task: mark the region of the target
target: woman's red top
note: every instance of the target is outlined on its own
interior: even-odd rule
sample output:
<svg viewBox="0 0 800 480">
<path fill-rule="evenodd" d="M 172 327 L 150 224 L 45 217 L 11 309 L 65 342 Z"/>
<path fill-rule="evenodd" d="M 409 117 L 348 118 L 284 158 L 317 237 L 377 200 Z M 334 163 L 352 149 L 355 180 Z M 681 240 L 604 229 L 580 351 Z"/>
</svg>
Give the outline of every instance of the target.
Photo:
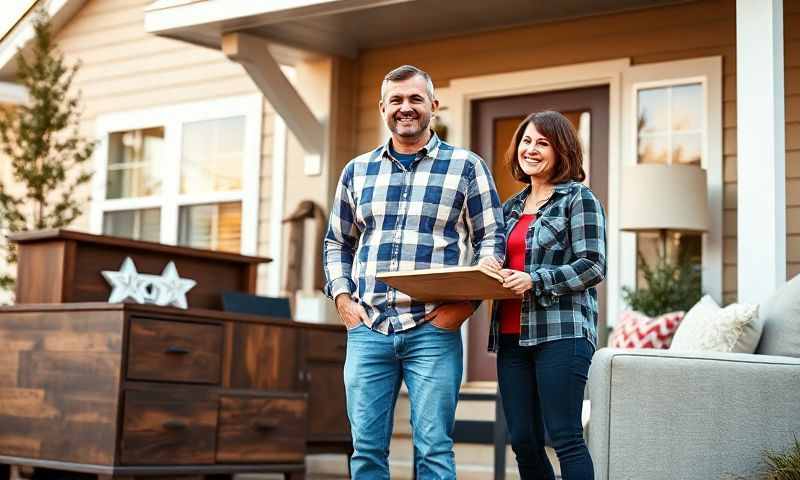
<svg viewBox="0 0 800 480">
<path fill-rule="evenodd" d="M 506 268 L 522 271 L 525 271 L 525 256 L 526 250 L 525 237 L 531 223 L 535 221 L 536 216 L 533 214 L 523 214 L 511 232 L 507 240 L 507 259 Z M 499 308 L 500 322 L 500 330 L 501 334 L 520 334 L 521 300 L 517 299 L 510 300 L 502 300 Z"/>
</svg>

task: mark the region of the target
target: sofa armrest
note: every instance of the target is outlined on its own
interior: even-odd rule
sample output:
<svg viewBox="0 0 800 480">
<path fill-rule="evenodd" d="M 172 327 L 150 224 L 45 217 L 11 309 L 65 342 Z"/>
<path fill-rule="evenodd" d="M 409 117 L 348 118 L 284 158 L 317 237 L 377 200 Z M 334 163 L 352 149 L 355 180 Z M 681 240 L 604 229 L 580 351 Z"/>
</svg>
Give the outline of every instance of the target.
<svg viewBox="0 0 800 480">
<path fill-rule="evenodd" d="M 594 356 L 588 383 L 591 412 L 589 446 L 594 461 L 597 479 L 663 479 L 706 480 L 723 478 L 727 475 L 751 475 L 762 466 L 762 454 L 765 449 L 785 451 L 792 443 L 796 434 L 800 439 L 800 358 L 744 354 L 671 352 L 667 350 L 639 350 L 601 349 Z"/>
</svg>

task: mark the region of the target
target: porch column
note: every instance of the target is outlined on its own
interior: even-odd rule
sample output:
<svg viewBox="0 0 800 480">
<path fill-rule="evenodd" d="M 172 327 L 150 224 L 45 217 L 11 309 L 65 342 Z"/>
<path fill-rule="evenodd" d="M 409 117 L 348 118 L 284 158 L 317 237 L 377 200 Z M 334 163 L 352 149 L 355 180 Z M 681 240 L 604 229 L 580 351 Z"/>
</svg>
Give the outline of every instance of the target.
<svg viewBox="0 0 800 480">
<path fill-rule="evenodd" d="M 738 238 L 737 264 L 738 298 L 739 302 L 756 303 L 763 301 L 780 285 L 786 281 L 786 219 L 783 23 L 782 0 L 736 0 L 737 95 L 737 170 L 738 198 L 737 202 Z"/>
</svg>

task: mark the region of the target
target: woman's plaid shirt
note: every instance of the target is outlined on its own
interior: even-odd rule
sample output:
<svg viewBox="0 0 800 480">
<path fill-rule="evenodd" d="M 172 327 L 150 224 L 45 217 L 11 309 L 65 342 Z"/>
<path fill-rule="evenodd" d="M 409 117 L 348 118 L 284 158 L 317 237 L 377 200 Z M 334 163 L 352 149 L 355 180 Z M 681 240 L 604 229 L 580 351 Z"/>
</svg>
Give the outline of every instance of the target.
<svg viewBox="0 0 800 480">
<path fill-rule="evenodd" d="M 326 277 L 325 294 L 334 299 L 339 293 L 350 293 L 366 310 L 370 320 L 367 326 L 384 334 L 409 329 L 424 321 L 424 316 L 438 305 L 413 301 L 406 295 L 375 280 L 378 272 L 433 268 L 477 263 L 478 258 L 492 255 L 504 260 L 505 242 L 502 211 L 492 178 L 483 161 L 471 151 L 454 147 L 442 141 L 434 134 L 408 170 L 390 156 L 387 143 L 373 151 L 355 158 L 345 166 L 338 184 L 324 244 L 323 258 Z"/>
<path fill-rule="evenodd" d="M 602 205 L 590 189 L 581 183 L 569 182 L 555 186 L 553 196 L 537 213 L 536 219 L 526 234 L 525 271 L 531 274 L 533 286 L 522 299 L 520 345 L 531 346 L 558 339 L 586 337 L 596 348 L 598 307 L 595 286 L 603 280 L 606 272 L 606 236 L 605 217 Z M 523 210 L 525 200 L 530 192 L 530 186 L 508 200 L 503 207 L 507 234 L 511 232 L 518 221 Z M 499 323 L 497 303 L 494 305 L 488 350 L 497 352 L 499 336 Z"/>
</svg>

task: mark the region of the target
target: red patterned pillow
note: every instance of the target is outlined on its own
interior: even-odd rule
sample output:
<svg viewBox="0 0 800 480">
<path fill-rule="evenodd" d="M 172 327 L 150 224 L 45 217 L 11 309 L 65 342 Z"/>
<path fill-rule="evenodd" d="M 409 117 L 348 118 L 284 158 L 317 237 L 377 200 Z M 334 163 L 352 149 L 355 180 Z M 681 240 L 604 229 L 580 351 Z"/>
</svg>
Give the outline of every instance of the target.
<svg viewBox="0 0 800 480">
<path fill-rule="evenodd" d="M 680 311 L 664 314 L 654 318 L 649 317 L 639 312 L 629 310 L 623 312 L 620 319 L 614 327 L 609 343 L 610 348 L 643 348 L 668 349 L 672 341 L 673 336 L 684 317 L 684 312 Z"/>
</svg>

